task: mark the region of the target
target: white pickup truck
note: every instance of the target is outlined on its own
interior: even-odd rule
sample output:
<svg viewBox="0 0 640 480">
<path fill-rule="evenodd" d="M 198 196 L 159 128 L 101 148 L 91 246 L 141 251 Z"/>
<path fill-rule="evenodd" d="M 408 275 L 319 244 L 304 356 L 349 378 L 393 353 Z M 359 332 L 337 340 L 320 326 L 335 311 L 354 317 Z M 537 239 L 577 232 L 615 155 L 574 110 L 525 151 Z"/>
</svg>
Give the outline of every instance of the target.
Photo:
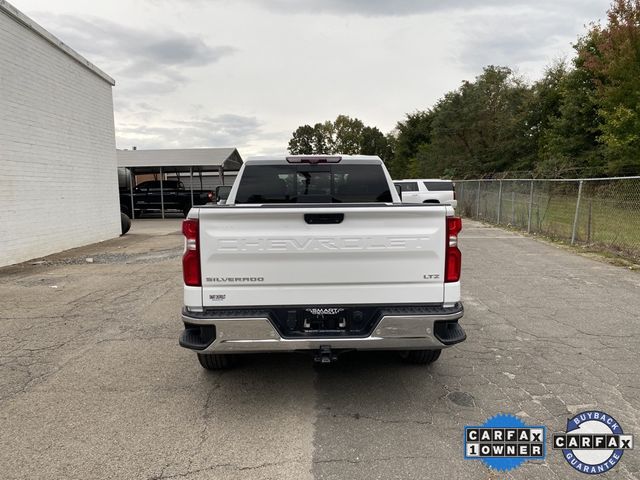
<svg viewBox="0 0 640 480">
<path fill-rule="evenodd" d="M 451 180 L 433 179 L 410 179 L 406 180 L 397 180 L 393 183 L 399 188 L 402 193 L 402 203 L 434 203 L 449 204 L 455 209 L 457 206 L 457 202 L 455 190 L 455 185 Z"/>
<path fill-rule="evenodd" d="M 318 362 L 334 361 L 339 353 L 350 350 L 398 350 L 407 362 L 425 364 L 437 360 L 442 349 L 465 340 L 466 334 L 457 321 L 464 315 L 460 295 L 461 254 L 456 243 L 462 224 L 450 205 L 426 204 L 402 204 L 383 162 L 376 156 L 293 156 L 248 159 L 241 169 L 225 205 L 194 206 L 183 224 L 185 251 L 183 258 L 184 296 L 182 346 L 197 352 L 200 363 L 206 370 L 230 367 L 241 353 L 310 351 Z"/>
</svg>

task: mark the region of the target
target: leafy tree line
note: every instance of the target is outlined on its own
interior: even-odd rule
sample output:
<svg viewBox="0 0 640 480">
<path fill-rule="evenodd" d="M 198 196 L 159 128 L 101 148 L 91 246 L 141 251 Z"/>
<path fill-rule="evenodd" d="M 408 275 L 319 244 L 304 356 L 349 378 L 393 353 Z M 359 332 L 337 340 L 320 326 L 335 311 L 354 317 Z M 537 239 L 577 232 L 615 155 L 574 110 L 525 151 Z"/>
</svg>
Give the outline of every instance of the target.
<svg viewBox="0 0 640 480">
<path fill-rule="evenodd" d="M 288 145 L 291 153 L 358 153 L 379 155 L 387 164 L 394 178 L 427 177 L 468 177 L 489 176 L 503 172 L 532 172 L 536 177 L 640 175 L 640 0 L 614 0 L 608 12 L 605 25 L 592 24 L 574 46 L 576 56 L 569 62 L 557 62 L 547 68 L 542 78 L 529 84 L 507 67 L 488 66 L 472 81 L 463 81 L 459 88 L 446 94 L 429 109 L 407 114 L 391 133 L 385 135 L 375 127 L 366 126 L 359 119 L 341 115 L 334 121 L 302 126 L 295 131 Z"/>
<path fill-rule="evenodd" d="M 313 126 L 307 125 L 300 126 L 294 133 L 289 143 L 289 151 L 293 154 L 332 154 L 337 153 L 352 154 L 379 155 L 382 159 L 389 160 L 393 158 L 393 152 L 392 148 L 393 140 L 391 133 L 386 136 L 376 127 L 365 126 L 361 120 L 343 115 L 339 115 L 334 122 L 328 121 L 317 123 Z"/>
</svg>

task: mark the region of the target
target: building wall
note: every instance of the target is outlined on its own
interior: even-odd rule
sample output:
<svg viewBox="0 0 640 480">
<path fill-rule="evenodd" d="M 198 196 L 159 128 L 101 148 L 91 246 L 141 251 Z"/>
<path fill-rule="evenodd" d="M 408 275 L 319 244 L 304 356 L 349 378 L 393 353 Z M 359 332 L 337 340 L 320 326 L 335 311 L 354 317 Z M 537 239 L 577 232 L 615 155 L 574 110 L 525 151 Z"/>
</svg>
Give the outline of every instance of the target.
<svg viewBox="0 0 640 480">
<path fill-rule="evenodd" d="M 0 0 L 0 124 L 0 267 L 119 236 L 120 224 L 112 93 L 112 86 L 108 81 L 24 24 L 7 10 L 7 3 Z"/>
</svg>

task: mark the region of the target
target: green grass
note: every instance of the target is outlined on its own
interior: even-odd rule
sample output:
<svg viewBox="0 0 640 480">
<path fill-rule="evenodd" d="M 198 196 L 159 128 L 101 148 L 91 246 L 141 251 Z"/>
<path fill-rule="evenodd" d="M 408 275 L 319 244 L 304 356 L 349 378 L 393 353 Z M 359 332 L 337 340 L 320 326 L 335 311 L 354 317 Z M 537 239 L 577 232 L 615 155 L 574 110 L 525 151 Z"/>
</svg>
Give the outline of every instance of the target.
<svg viewBox="0 0 640 480">
<path fill-rule="evenodd" d="M 640 198 L 633 199 L 598 198 L 583 196 L 581 200 L 576 233 L 576 244 L 589 246 L 597 250 L 606 251 L 609 255 L 620 256 L 636 262 L 640 261 Z M 576 195 L 540 193 L 534 196 L 531 220 L 531 233 L 541 234 L 552 239 L 570 242 L 576 208 Z M 500 224 L 507 225 L 526 231 L 528 222 L 528 214 L 529 196 L 528 192 L 519 192 L 513 196 L 510 192 L 503 196 L 500 214 Z M 498 193 L 493 191 L 485 191 L 481 196 L 479 219 L 494 223 L 498 221 Z M 462 199 L 462 214 L 476 219 L 475 197 Z"/>
</svg>

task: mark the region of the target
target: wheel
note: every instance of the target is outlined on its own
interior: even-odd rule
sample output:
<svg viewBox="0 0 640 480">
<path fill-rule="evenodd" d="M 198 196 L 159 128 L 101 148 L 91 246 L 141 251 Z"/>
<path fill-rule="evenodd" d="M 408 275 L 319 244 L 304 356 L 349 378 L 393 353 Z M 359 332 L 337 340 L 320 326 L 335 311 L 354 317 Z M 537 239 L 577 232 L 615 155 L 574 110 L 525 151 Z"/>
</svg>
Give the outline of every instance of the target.
<svg viewBox="0 0 640 480">
<path fill-rule="evenodd" d="M 126 214 L 121 212 L 121 235 L 122 235 L 126 234 L 129 230 L 131 226 L 131 219 Z"/>
<path fill-rule="evenodd" d="M 215 354 L 197 354 L 199 362 L 204 369 L 211 370 L 218 370 L 227 369 L 233 367 L 237 362 L 237 358 L 233 355 Z"/>
<path fill-rule="evenodd" d="M 440 356 L 442 350 L 409 350 L 401 353 L 401 357 L 406 363 L 417 364 L 423 365 L 432 363 L 436 361 Z"/>
</svg>

